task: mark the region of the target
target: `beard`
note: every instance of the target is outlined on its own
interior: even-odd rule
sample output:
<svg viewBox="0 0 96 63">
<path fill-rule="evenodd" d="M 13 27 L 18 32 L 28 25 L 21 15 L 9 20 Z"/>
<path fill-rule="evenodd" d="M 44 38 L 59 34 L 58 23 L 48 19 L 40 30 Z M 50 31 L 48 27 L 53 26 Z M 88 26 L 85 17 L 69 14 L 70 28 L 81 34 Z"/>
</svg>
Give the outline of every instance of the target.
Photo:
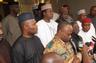
<svg viewBox="0 0 96 63">
<path fill-rule="evenodd" d="M 66 38 L 62 41 L 66 42 L 69 42 L 71 39 L 71 37 L 67 37 L 69 38 Z"/>
<path fill-rule="evenodd" d="M 28 34 L 29 36 L 33 36 L 37 33 L 35 32 L 29 32 Z"/>
<path fill-rule="evenodd" d="M 37 29 L 30 29 L 29 32 L 29 34 L 33 35 L 37 33 Z"/>
</svg>

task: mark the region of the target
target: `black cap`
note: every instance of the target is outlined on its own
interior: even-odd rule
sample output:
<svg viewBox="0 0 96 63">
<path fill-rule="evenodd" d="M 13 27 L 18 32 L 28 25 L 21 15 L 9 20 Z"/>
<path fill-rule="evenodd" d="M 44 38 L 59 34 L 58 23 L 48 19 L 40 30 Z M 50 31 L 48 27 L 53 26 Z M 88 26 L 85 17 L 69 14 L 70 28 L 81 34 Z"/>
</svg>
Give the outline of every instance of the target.
<svg viewBox="0 0 96 63">
<path fill-rule="evenodd" d="M 27 12 L 23 13 L 18 16 L 19 24 L 20 24 L 25 21 L 30 19 L 34 19 L 34 17 L 31 12 Z"/>
</svg>

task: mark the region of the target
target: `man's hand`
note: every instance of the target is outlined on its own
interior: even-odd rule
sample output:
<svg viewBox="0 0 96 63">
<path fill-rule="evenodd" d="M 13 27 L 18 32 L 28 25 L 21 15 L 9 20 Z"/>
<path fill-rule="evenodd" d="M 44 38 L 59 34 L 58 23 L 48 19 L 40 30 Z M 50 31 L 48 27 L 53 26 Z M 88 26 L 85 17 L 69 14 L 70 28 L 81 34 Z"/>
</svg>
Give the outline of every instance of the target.
<svg viewBox="0 0 96 63">
<path fill-rule="evenodd" d="M 73 63 L 80 63 L 80 59 L 76 56 L 75 56 L 72 62 Z"/>
<path fill-rule="evenodd" d="M 87 45 L 83 45 L 82 53 L 83 52 L 84 52 L 88 53 L 88 49 L 89 49 Z"/>
<path fill-rule="evenodd" d="M 83 63 L 92 63 L 92 58 L 88 53 L 88 46 L 86 45 L 83 46 L 82 55 L 83 59 Z"/>
</svg>

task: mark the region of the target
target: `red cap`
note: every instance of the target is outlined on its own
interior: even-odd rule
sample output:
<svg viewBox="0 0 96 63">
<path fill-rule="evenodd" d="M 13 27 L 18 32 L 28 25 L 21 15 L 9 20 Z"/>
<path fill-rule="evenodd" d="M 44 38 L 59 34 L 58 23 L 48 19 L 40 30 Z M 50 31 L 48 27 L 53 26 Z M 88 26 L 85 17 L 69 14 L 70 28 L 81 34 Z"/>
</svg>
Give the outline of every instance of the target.
<svg viewBox="0 0 96 63">
<path fill-rule="evenodd" d="M 86 18 L 81 21 L 84 23 L 91 23 L 93 21 L 89 18 Z"/>
</svg>

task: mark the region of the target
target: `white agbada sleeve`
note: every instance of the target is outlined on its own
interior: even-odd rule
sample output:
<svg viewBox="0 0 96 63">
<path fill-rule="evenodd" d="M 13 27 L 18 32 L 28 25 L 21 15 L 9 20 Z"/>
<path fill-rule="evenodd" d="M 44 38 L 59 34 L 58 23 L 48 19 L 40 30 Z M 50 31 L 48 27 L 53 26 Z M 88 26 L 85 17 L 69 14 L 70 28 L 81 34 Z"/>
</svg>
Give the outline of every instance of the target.
<svg viewBox="0 0 96 63">
<path fill-rule="evenodd" d="M 48 25 L 44 20 L 41 20 L 38 22 L 37 23 L 38 30 L 36 35 L 39 37 L 44 47 L 46 47 L 46 46 L 54 37 L 57 31 L 57 25 L 59 25 L 55 22 L 51 22 L 49 23 L 50 27 Z M 54 26 L 51 26 L 52 24 Z M 51 27 L 52 29 L 49 28 Z"/>
<path fill-rule="evenodd" d="M 46 32 L 47 31 L 46 26 L 43 25 L 44 23 L 41 23 L 39 22 L 37 23 L 37 28 L 38 28 L 37 34 L 36 34 L 40 39 L 44 47 L 46 47 L 47 44 L 47 42 L 45 42 L 47 39 L 46 39 L 46 35 L 45 35 Z M 43 26 L 42 25 L 43 25 Z M 46 30 L 46 31 L 45 31 Z"/>
</svg>

